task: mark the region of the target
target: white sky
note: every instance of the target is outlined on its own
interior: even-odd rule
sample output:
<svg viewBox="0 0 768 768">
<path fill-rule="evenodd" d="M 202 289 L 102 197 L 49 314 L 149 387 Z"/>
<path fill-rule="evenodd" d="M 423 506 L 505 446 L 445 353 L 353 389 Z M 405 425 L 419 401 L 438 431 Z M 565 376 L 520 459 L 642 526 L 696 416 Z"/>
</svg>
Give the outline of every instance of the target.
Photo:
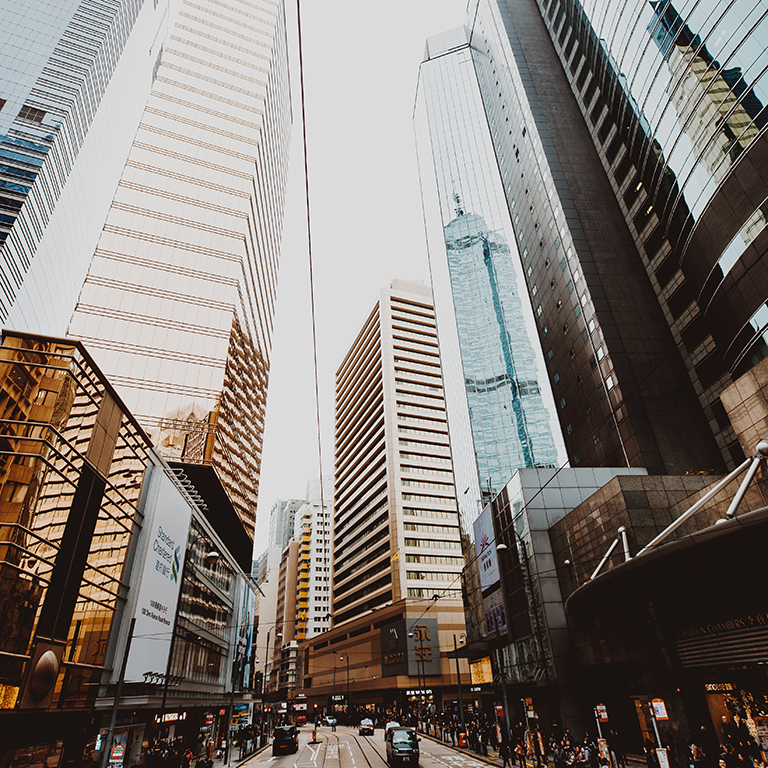
<svg viewBox="0 0 768 768">
<path fill-rule="evenodd" d="M 354 0 L 304 0 L 302 10 L 313 263 L 314 268 L 324 474 L 333 471 L 333 408 L 335 371 L 384 287 L 394 278 L 429 281 L 429 275 L 413 134 L 412 115 L 418 71 L 427 37 L 464 24 L 466 0 L 389 0 L 383 3 Z M 277 498 L 304 498 L 306 482 L 319 471 L 311 331 L 298 65 L 294 54 L 291 74 L 294 93 L 294 130 L 278 298 L 257 517 L 255 554 L 267 548 L 269 510 Z M 296 3 L 286 0 L 292 47 L 295 51 Z"/>
</svg>

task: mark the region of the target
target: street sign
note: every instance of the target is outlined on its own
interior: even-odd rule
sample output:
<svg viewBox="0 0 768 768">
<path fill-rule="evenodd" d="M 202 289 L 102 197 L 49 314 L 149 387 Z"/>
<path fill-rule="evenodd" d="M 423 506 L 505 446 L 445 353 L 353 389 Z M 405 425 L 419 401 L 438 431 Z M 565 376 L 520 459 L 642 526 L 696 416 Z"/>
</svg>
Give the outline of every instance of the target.
<svg viewBox="0 0 768 768">
<path fill-rule="evenodd" d="M 670 768 L 670 763 L 668 753 L 666 749 L 662 748 L 658 748 L 656 751 L 659 767 L 660 768 Z"/>
<path fill-rule="evenodd" d="M 609 720 L 606 706 L 603 704 L 596 704 L 596 711 L 598 718 L 600 722 L 608 722 Z"/>
<path fill-rule="evenodd" d="M 665 703 L 662 699 L 656 698 L 651 701 L 654 716 L 656 720 L 668 720 L 669 718 L 666 708 Z"/>
</svg>

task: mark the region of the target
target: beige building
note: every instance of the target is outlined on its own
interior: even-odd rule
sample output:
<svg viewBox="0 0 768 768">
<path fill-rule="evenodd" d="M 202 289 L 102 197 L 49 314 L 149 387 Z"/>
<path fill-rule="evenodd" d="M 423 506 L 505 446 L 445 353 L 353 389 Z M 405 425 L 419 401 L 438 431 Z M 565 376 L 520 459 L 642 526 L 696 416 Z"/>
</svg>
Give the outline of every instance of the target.
<svg viewBox="0 0 768 768">
<path fill-rule="evenodd" d="M 266 0 L 236 0 L 227 4 L 188 1 L 183 3 L 157 69 L 153 86 L 69 328 L 69 335 L 82 339 L 160 451 L 168 458 L 214 465 L 248 530 L 252 531 L 255 518 L 291 121 L 284 5 Z"/>
<path fill-rule="evenodd" d="M 431 290 L 421 284 L 395 280 L 383 292 L 337 371 L 333 557 L 332 630 L 307 641 L 306 666 L 301 670 L 302 690 L 312 707 L 346 713 L 353 719 L 363 712 L 440 712 L 447 701 L 456 699 L 455 664 L 447 655 L 464 630 L 460 579 L 463 563 Z"/>
<path fill-rule="evenodd" d="M 460 576 L 463 565 L 433 304 L 430 290 L 424 285 L 395 280 L 382 294 L 337 372 L 336 395 L 335 500 L 333 582 L 333 622 L 335 627 L 370 611 L 406 598 L 429 602 L 434 594 L 440 595 L 441 605 L 461 606 Z"/>
</svg>

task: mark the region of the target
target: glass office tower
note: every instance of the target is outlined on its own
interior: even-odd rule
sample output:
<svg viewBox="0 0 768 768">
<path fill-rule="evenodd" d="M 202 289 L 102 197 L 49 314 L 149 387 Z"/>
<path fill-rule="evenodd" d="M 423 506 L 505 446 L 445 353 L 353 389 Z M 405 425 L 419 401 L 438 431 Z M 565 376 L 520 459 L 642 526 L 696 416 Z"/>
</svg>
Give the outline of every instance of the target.
<svg viewBox="0 0 768 768">
<path fill-rule="evenodd" d="M 251 536 L 255 517 L 291 124 L 286 34 L 283 4 L 265 0 L 234 0 L 226 4 L 184 1 L 157 71 L 153 86 L 67 333 L 82 340 L 164 456 L 214 466 Z"/>
<path fill-rule="evenodd" d="M 524 281 L 513 229 L 486 122 L 482 117 L 482 105 L 464 29 L 458 29 L 428 41 L 428 60 L 422 64 L 416 106 L 416 124 L 422 183 L 430 186 L 424 193 L 431 268 L 445 374 L 445 388 L 459 502 L 467 531 L 478 512 L 477 499 L 491 499 L 520 467 L 557 466 L 565 461 L 565 453 L 528 296 L 517 289 Z"/>
<path fill-rule="evenodd" d="M 6 327 L 63 336 L 70 317 L 152 84 L 169 28 L 179 3 L 175 0 L 153 2 L 101 0 L 0 0 L 3 23 L 0 32 L 0 321 Z"/>
<path fill-rule="evenodd" d="M 576 105 L 571 88 L 534 0 L 480 0 L 470 8 L 470 27 L 428 40 L 415 113 L 423 195 L 436 302 L 449 290 L 442 263 L 448 261 L 442 228 L 456 216 L 454 194 L 459 193 L 464 211 L 482 215 L 489 229 L 498 231 L 505 220 L 504 240 L 515 246 L 521 268 L 516 281 L 532 309 L 528 335 L 539 348 L 550 387 L 571 466 L 642 466 L 655 473 L 686 472 L 695 467 L 716 468 L 723 463 L 654 288 L 650 282 L 626 219 L 595 148 L 589 125 Z M 492 189 L 497 218 L 490 218 L 475 191 Z M 453 297 L 440 317 L 454 315 Z M 441 342 L 451 345 L 443 324 Z M 456 478 L 464 490 L 472 484 Z"/>
</svg>

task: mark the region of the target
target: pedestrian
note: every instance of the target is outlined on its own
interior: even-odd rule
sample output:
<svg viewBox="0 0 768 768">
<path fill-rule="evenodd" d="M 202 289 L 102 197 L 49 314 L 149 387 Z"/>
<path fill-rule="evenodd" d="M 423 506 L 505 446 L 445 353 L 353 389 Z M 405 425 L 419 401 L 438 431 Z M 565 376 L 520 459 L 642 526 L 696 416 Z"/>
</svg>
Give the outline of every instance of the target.
<svg viewBox="0 0 768 768">
<path fill-rule="evenodd" d="M 612 728 L 608 740 L 611 751 L 615 753 L 617 763 L 619 768 L 627 768 L 627 759 L 623 744 L 623 740 L 620 733 Z"/>
<path fill-rule="evenodd" d="M 503 740 L 499 748 L 499 755 L 502 759 L 503 763 L 502 768 L 507 768 L 508 764 L 510 764 L 510 752 L 509 741 Z"/>
<path fill-rule="evenodd" d="M 646 737 L 644 744 L 644 752 L 645 752 L 647 768 L 658 768 L 658 764 L 656 752 L 655 742 L 650 739 L 650 737 Z"/>
</svg>

